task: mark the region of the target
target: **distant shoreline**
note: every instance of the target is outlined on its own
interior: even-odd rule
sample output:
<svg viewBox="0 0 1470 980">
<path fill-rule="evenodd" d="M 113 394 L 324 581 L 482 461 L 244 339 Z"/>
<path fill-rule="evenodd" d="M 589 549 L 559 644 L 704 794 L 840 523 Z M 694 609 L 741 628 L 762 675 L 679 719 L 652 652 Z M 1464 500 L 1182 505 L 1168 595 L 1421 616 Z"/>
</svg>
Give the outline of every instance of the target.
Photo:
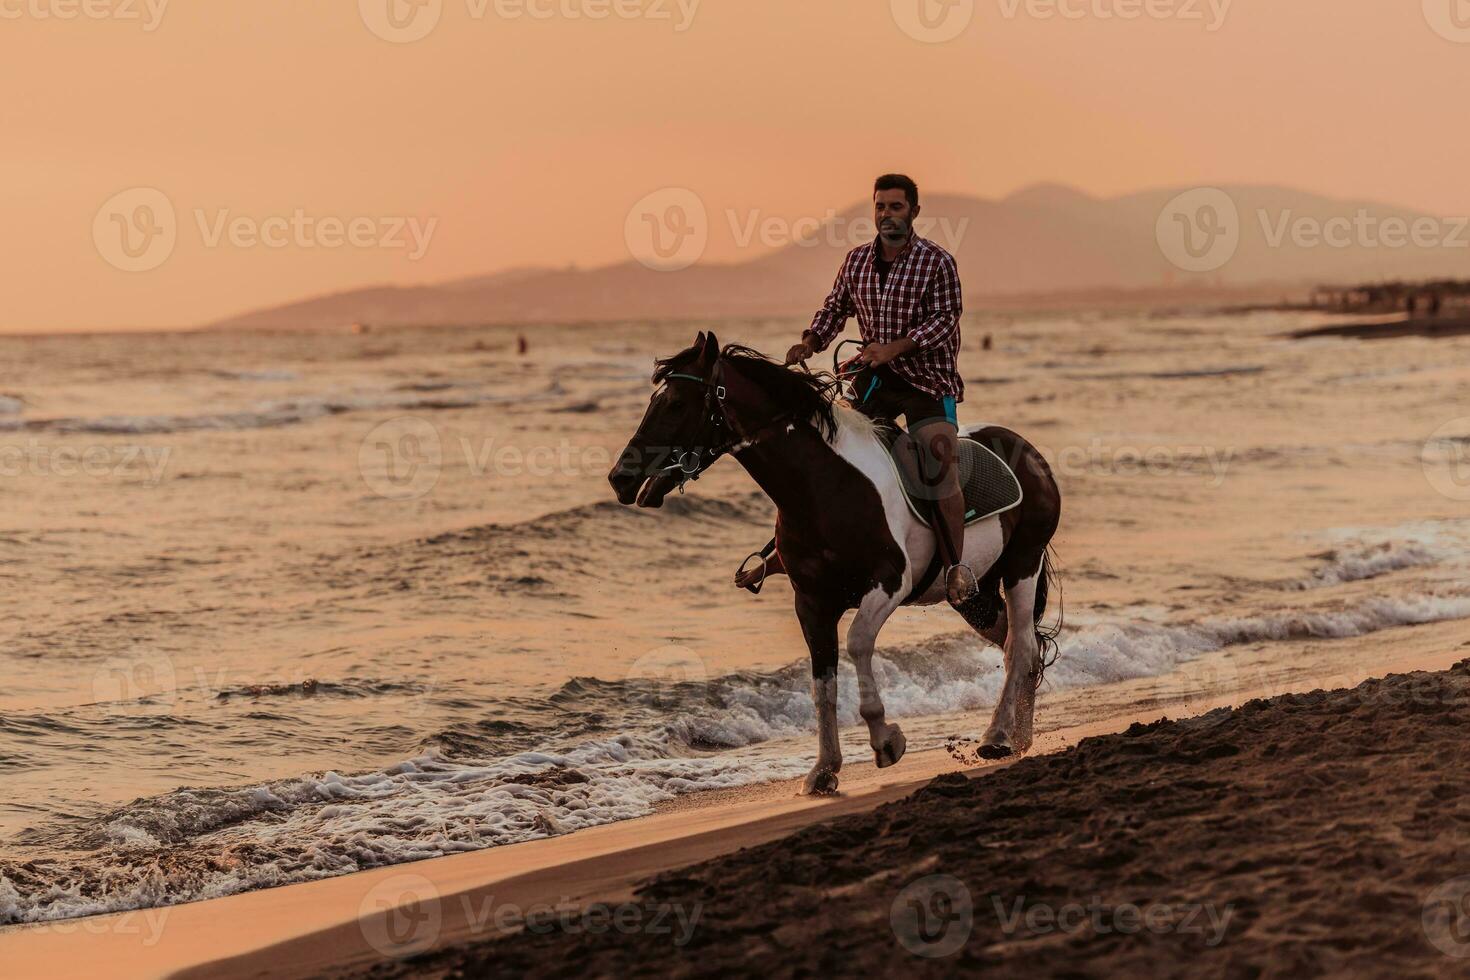
<svg viewBox="0 0 1470 980">
<path fill-rule="evenodd" d="M 246 323 L 243 318 L 183 326 L 28 328 L 0 329 L 0 340 L 15 338 L 169 335 L 203 333 L 339 333 L 432 329 L 501 329 L 543 327 L 575 327 L 634 322 L 650 324 L 696 321 L 730 322 L 808 317 L 822 297 L 814 293 L 813 308 L 710 312 L 691 311 L 647 316 L 630 314 L 591 318 L 494 318 L 432 322 L 364 322 L 365 330 L 356 330 L 353 322 Z M 1307 295 L 1311 287 L 1297 283 L 1210 289 L 1097 289 L 1051 293 L 1004 293 L 976 296 L 968 301 L 967 317 L 995 314 L 1101 311 L 1136 311 L 1205 315 L 1218 315 L 1259 310 L 1298 309 L 1295 301 Z"/>
</svg>

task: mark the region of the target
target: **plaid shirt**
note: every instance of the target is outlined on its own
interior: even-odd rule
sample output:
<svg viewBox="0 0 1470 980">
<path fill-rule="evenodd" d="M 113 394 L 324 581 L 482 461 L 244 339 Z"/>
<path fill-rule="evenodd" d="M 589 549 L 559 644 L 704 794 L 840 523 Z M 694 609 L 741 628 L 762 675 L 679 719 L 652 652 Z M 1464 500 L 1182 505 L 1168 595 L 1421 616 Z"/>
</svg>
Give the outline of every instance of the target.
<svg viewBox="0 0 1470 980">
<path fill-rule="evenodd" d="M 882 288 L 873 262 L 877 241 L 854 248 L 844 261 L 830 295 L 808 329 L 822 351 L 842 332 L 849 317 L 856 313 L 864 342 L 891 343 L 907 336 L 918 344 L 920 349 L 891 361 L 889 367 L 917 388 L 936 397 L 953 396 L 957 402 L 962 400 L 964 385 L 956 366 L 961 339 L 959 321 L 962 311 L 962 291 L 955 260 L 946 250 L 914 233 L 888 271 L 886 288 Z"/>
</svg>

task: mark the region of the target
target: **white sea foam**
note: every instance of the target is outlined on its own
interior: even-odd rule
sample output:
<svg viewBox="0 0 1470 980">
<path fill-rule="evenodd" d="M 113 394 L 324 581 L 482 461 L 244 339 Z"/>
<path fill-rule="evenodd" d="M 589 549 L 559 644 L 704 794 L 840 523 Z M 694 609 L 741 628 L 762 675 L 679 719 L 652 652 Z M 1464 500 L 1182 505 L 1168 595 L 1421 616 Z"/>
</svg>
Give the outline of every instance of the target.
<svg viewBox="0 0 1470 980">
<path fill-rule="evenodd" d="M 1291 588 L 1308 590 L 1375 578 L 1400 570 L 1463 561 L 1470 529 L 1464 521 L 1418 522 L 1388 528 L 1340 528 L 1325 534 L 1333 549 L 1321 556 L 1323 563 L 1308 576 L 1288 584 Z"/>
</svg>

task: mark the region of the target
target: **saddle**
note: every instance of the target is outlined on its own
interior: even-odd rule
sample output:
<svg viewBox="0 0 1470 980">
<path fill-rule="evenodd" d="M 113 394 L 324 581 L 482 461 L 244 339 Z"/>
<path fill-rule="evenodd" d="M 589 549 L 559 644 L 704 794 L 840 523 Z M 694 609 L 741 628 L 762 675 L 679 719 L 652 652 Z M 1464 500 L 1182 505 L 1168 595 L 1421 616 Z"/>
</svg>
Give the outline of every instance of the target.
<svg viewBox="0 0 1470 980">
<path fill-rule="evenodd" d="M 1018 507 L 1023 502 L 1023 491 L 1013 471 L 993 450 L 972 438 L 961 436 L 958 440 L 958 464 L 966 508 L 965 522 L 967 526 Z M 917 447 L 895 423 L 882 419 L 875 425 L 875 431 L 888 447 L 890 461 L 904 490 L 907 503 L 915 518 L 932 529 L 932 504 L 934 493 L 923 481 L 917 456 Z"/>
</svg>

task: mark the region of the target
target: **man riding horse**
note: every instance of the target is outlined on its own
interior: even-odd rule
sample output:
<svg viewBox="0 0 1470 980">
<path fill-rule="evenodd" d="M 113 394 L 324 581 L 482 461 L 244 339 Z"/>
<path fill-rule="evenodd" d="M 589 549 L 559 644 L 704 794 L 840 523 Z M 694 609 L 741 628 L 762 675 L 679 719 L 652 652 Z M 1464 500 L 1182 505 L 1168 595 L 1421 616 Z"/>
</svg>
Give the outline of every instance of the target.
<svg viewBox="0 0 1470 980">
<path fill-rule="evenodd" d="M 1035 446 L 1003 426 L 972 425 L 963 432 L 968 460 L 992 459 L 978 467 L 976 514 L 967 528 L 959 489 L 954 403 L 963 393 L 954 363 L 959 346 L 960 287 L 953 257 L 911 231 L 919 196 L 908 178 L 880 178 L 874 193 L 880 240 L 851 252 L 823 309 L 782 365 L 739 343 L 722 346 L 712 333 L 701 332 L 690 347 L 655 362 L 654 389 L 642 421 L 607 477 L 621 504 L 655 508 L 728 455 L 740 464 L 777 507 L 777 535 L 768 565 L 740 578 L 755 591 L 763 575 L 780 570 L 790 577 L 797 616 L 810 657 L 818 752 L 802 791 L 835 793 L 842 761 L 837 718 L 839 623 L 853 609 L 845 646 L 857 679 L 858 707 L 878 767 L 894 766 L 907 750 L 901 726 L 888 721 L 874 670 L 876 640 L 887 619 L 903 605 L 928 606 L 948 599 L 975 632 L 1004 651 L 1005 675 L 993 714 L 977 751 L 982 758 L 997 759 L 1026 752 L 1033 742 L 1035 694 L 1059 629 L 1040 627 L 1055 578 L 1047 550 L 1059 524 L 1061 496 L 1049 466 Z M 831 384 L 820 376 L 789 369 L 829 344 L 852 313 L 858 314 L 866 340 L 854 397 L 862 413 L 838 403 Z M 873 417 L 905 415 L 932 472 L 922 497 L 939 500 L 937 520 L 923 521 L 890 452 L 891 430 Z M 944 583 L 932 574 L 939 563 L 951 569 Z M 1011 489 L 987 496 L 986 486 Z"/>
<path fill-rule="evenodd" d="M 957 608 L 976 594 L 975 573 L 962 561 L 966 509 L 957 461 L 957 403 L 963 399 L 964 385 L 956 367 L 961 338 L 962 291 L 955 260 L 944 248 L 916 234 L 913 226 L 921 211 L 916 183 L 905 175 L 888 173 L 875 181 L 874 207 L 878 238 L 852 250 L 843 262 L 830 295 L 798 343 L 786 354 L 786 365 L 804 362 L 830 345 L 855 312 L 865 344 L 853 364 L 861 367 L 853 381 L 854 408 L 868 417 L 904 421 L 918 449 L 923 482 L 933 498 L 933 521 L 946 574 L 946 599 Z M 737 572 L 736 585 L 756 592 L 767 576 L 785 572 L 772 543 L 761 554 L 764 565 Z"/>
</svg>

